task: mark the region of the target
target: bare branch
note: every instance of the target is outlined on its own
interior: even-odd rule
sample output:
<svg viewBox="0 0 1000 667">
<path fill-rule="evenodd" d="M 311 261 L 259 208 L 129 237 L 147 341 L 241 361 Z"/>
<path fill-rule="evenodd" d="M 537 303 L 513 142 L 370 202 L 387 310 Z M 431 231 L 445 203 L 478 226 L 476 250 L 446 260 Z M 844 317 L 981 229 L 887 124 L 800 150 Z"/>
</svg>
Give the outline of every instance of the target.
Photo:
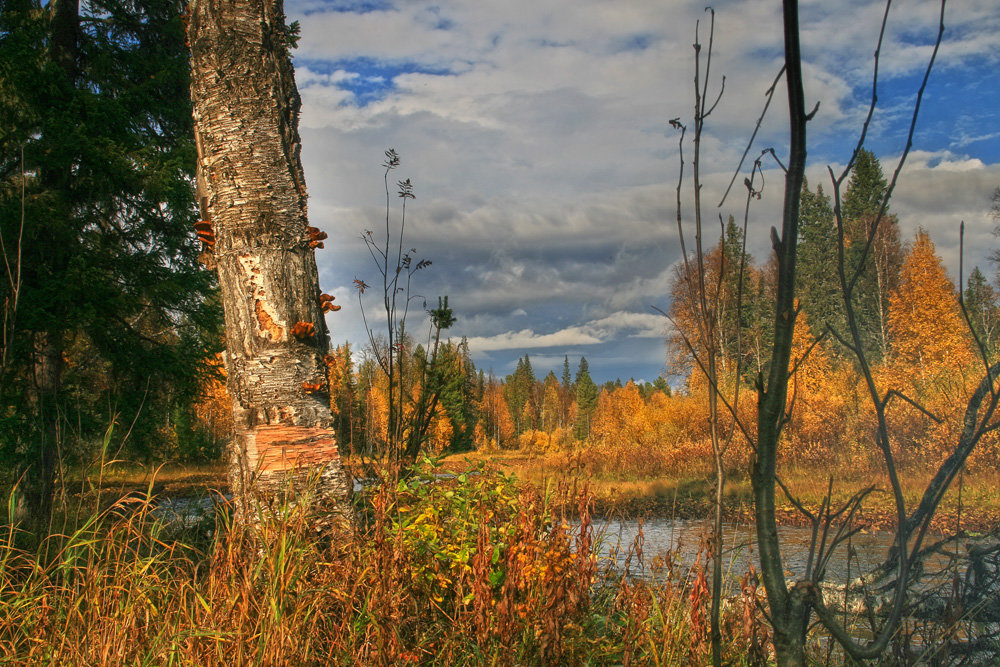
<svg viewBox="0 0 1000 667">
<path fill-rule="evenodd" d="M 760 129 L 772 99 L 778 83 L 785 72 L 785 65 L 782 65 L 773 82 L 765 93 L 766 97 L 765 104 L 759 117 L 745 149 L 735 170 L 733 176 L 718 205 L 721 209 L 736 179 Z"/>
<path fill-rule="evenodd" d="M 871 226 L 867 241 L 858 261 L 858 266 L 849 284 L 849 292 L 852 292 L 861 275 L 877 233 L 879 225 L 883 219 L 900 174 L 912 147 L 915 130 L 926 86 L 942 41 L 945 28 L 944 23 L 944 13 L 947 0 L 941 0 L 938 30 L 935 43 L 916 97 L 910 123 L 905 147 L 889 182 L 878 212 Z M 837 184 L 839 201 L 839 185 L 845 176 L 843 174 Z M 887 0 L 886 15 L 891 1 Z M 860 147 L 852 158 L 854 160 Z M 883 20 L 883 32 L 885 20 Z"/>
<path fill-rule="evenodd" d="M 887 391 L 882 403 L 887 406 L 889 402 L 893 397 L 897 397 L 909 404 L 916 409 L 935 422 L 939 424 L 943 423 L 943 420 L 932 413 L 917 402 L 896 389 L 891 389 Z"/>
<path fill-rule="evenodd" d="M 838 185 L 844 181 L 853 167 L 857 157 L 863 146 L 877 103 L 877 96 L 880 56 L 892 0 L 887 0 L 882 19 L 876 48 L 873 58 L 873 71 L 871 99 L 866 117 L 856 145 L 848 162 L 840 176 L 834 180 Z M 940 44 L 940 35 L 938 41 Z"/>
<path fill-rule="evenodd" d="M 827 332 L 825 331 L 817 337 L 815 337 L 801 357 L 796 360 L 789 374 L 791 378 L 796 375 L 800 367 L 806 360 L 812 351 L 825 337 Z"/>
<path fill-rule="evenodd" d="M 797 510 L 811 521 L 815 520 L 815 515 L 805 508 L 804 504 L 795 497 L 777 474 L 775 477 L 775 481 L 784 494 L 786 498 Z"/>
<path fill-rule="evenodd" d="M 761 154 L 762 156 L 765 154 L 770 154 L 780 167 L 787 176 L 788 169 L 777 155 L 772 146 L 763 150 Z"/>
<path fill-rule="evenodd" d="M 964 237 L 965 225 L 964 220 L 960 222 L 959 235 L 960 244 L 959 253 L 959 284 L 958 293 L 960 309 L 969 331 L 974 339 L 980 359 L 983 363 L 986 371 L 988 374 L 990 364 L 989 357 L 984 343 L 972 322 L 965 303 L 964 290 L 965 290 L 964 275 Z"/>
</svg>

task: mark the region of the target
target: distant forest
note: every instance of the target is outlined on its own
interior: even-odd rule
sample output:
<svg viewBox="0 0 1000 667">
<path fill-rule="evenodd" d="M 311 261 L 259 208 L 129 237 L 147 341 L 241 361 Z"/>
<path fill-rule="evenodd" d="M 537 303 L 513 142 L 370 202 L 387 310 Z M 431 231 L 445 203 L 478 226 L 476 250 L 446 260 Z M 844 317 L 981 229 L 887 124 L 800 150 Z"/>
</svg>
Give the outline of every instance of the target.
<svg viewBox="0 0 1000 667">
<path fill-rule="evenodd" d="M 440 384 L 440 399 L 428 433 L 427 450 L 436 453 L 483 448 L 580 451 L 594 472 L 641 468 L 650 476 L 710 466 L 706 377 L 693 363 L 692 346 L 699 346 L 694 282 L 679 268 L 673 281 L 671 309 L 663 324 L 670 334 L 665 375 L 681 380 L 672 388 L 662 376 L 652 383 L 618 381 L 595 385 L 584 357 L 572 365 L 566 357 L 561 373 L 537 378 L 528 355 L 520 359 L 514 372 L 499 379 L 475 367 L 466 341 L 442 343 L 437 374 L 421 374 L 425 348 L 406 340 L 412 377 L 404 379 L 405 395 L 418 396 L 417 377 L 435 377 Z M 994 353 L 1000 332 L 1000 310 L 995 283 L 976 267 L 967 278 L 964 293 L 959 295 L 926 233 L 920 230 L 913 239 L 901 239 L 898 221 L 891 213 L 883 219 L 854 293 L 856 311 L 877 381 L 906 388 L 906 402 L 891 413 L 894 445 L 902 465 L 927 466 L 941 462 L 961 420 L 954 412 L 963 405 L 982 371 L 976 345 Z M 784 458 L 799 464 L 839 462 L 851 466 L 876 464 L 871 412 L 853 365 L 857 363 L 835 332 L 845 330 L 844 309 L 837 280 L 836 225 L 831 203 L 820 187 L 813 190 L 807 184 L 802 191 L 799 286 L 800 302 L 792 364 L 796 370 L 789 397 L 790 419 L 784 431 Z M 758 262 L 745 253 L 741 229 L 731 219 L 716 246 L 706 256 L 706 284 L 717 292 L 721 381 L 745 424 L 756 424 L 755 385 L 770 355 L 774 282 L 773 261 Z M 370 356 L 342 344 L 329 361 L 333 405 L 344 453 L 361 453 L 378 448 L 377 441 L 385 438 L 387 418 L 386 379 Z M 887 185 L 877 157 L 862 150 L 841 205 L 845 221 L 846 267 L 856 267 Z M 999 440 L 991 433 L 970 461 L 971 468 L 997 459 Z M 750 449 L 730 423 L 728 430 L 738 445 L 729 465 L 745 466 Z M 968 332 L 966 314 L 979 342 Z"/>
<path fill-rule="evenodd" d="M 163 1 L 138 7 L 100 2 L 83 14 L 53 17 L 73 25 L 73 40 L 50 54 L 41 46 L 48 19 L 42 12 L 4 12 L 2 62 L 19 64 L 0 79 L 3 132 L 0 136 L 0 231 L 5 244 L 0 363 L 0 458 L 15 477 L 56 441 L 62 464 L 90 460 L 100 448 L 135 459 L 213 460 L 222 456 L 233 421 L 224 385 L 223 334 L 216 276 L 199 262 L 212 242 L 195 234 L 198 213 L 191 186 L 194 168 L 188 56 L 182 20 L 174 3 Z M 476 368 L 465 341 L 444 341 L 435 359 L 411 339 L 405 339 L 404 403 L 415 404 L 423 382 L 433 382 L 437 399 L 424 446 L 433 453 L 481 448 L 590 451 L 597 468 L 641 457 L 650 475 L 708 462 L 704 378 L 692 361 L 699 342 L 694 281 L 679 268 L 672 287 L 664 374 L 651 383 L 593 383 L 585 358 L 565 360 L 561 373 L 537 378 L 527 354 L 507 377 L 493 377 Z M 996 276 L 972 269 L 959 296 L 925 232 L 905 240 L 891 211 L 880 224 L 854 292 L 861 333 L 879 379 L 907 389 L 907 396 L 926 410 L 907 404 L 892 412 L 901 462 L 931 463 L 943 456 L 944 430 L 981 369 L 976 344 L 992 354 L 1000 334 Z M 868 409 L 850 371 L 854 360 L 837 337 L 844 332 L 833 205 L 821 188 L 802 190 L 798 274 L 797 367 L 784 453 L 794 461 L 869 460 Z M 742 230 L 731 220 L 706 258 L 706 283 L 715 289 L 722 382 L 749 424 L 755 424 L 753 389 L 770 356 L 775 281 L 773 260 L 746 255 Z M 327 357 L 333 408 L 343 453 L 370 454 L 387 439 L 387 381 L 370 350 L 343 344 Z M 847 269 L 856 268 L 887 186 L 878 158 L 862 150 L 842 200 Z M 992 432 L 970 462 L 996 460 L 996 436 Z M 966 315 L 980 342 L 967 333 Z"/>
</svg>

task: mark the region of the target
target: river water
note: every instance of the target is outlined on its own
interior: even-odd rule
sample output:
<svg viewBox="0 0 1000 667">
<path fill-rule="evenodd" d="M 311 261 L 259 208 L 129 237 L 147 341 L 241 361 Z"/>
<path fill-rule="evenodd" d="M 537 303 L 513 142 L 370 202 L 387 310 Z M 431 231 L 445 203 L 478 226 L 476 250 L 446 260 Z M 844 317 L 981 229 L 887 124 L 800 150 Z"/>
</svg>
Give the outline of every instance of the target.
<svg viewBox="0 0 1000 667">
<path fill-rule="evenodd" d="M 705 520 L 654 519 L 649 521 L 627 520 L 596 521 L 600 556 L 604 562 L 623 570 L 627 567 L 630 574 L 651 578 L 656 576 L 655 564 L 668 555 L 681 567 L 693 565 L 700 556 L 704 565 L 706 557 L 701 547 L 711 533 L 713 522 Z M 886 531 L 859 532 L 837 548 L 827 567 L 826 581 L 842 584 L 864 572 L 869 571 L 883 561 L 893 542 L 893 534 Z M 755 530 L 752 525 L 725 524 L 723 535 L 723 562 L 727 573 L 733 578 L 740 578 L 757 559 Z M 806 570 L 812 536 L 811 530 L 805 527 L 783 526 L 778 529 L 786 578 L 802 578 Z M 636 550 L 641 545 L 643 559 L 636 559 Z M 846 557 L 850 549 L 851 558 Z"/>
<path fill-rule="evenodd" d="M 668 557 L 680 568 L 691 567 L 700 556 L 703 564 L 706 558 L 700 547 L 711 533 L 711 521 L 661 518 L 646 520 L 608 520 L 596 518 L 594 522 L 601 563 L 640 577 L 653 578 L 658 574 L 656 565 Z M 893 541 L 893 534 L 884 530 L 859 533 L 837 548 L 827 567 L 826 581 L 839 584 L 870 570 L 883 561 Z M 757 559 L 753 526 L 748 524 L 725 524 L 722 555 L 726 571 L 732 579 L 739 579 Z M 221 495 L 190 498 L 162 498 L 157 501 L 155 513 L 168 522 L 188 526 L 196 524 L 212 513 L 218 503 L 227 499 Z M 784 526 L 778 528 L 787 579 L 804 577 L 812 537 L 811 530 L 803 527 Z M 641 559 L 636 553 L 641 546 Z M 943 559 L 937 564 L 944 566 Z"/>
</svg>

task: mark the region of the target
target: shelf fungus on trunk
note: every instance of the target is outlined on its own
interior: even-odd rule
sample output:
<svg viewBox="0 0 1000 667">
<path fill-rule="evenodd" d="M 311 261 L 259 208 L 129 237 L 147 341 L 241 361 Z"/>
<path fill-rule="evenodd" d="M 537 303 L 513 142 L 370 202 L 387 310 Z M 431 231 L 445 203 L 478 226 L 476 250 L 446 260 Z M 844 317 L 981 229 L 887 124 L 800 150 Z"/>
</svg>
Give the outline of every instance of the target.
<svg viewBox="0 0 1000 667">
<path fill-rule="evenodd" d="M 280 0 L 192 0 L 187 32 L 191 49 L 191 85 L 198 156 L 198 195 L 204 224 L 197 228 L 201 240 L 209 244 L 218 274 L 226 321 L 228 382 L 233 401 L 237 438 L 232 450 L 229 474 L 241 517 L 253 521 L 260 509 L 290 500 L 301 502 L 307 489 L 318 525 L 348 520 L 351 485 L 341 466 L 329 403 L 325 363 L 329 342 L 324 303 L 315 296 L 320 293 L 315 253 L 327 235 L 308 225 L 305 188 L 297 126 L 300 103 L 288 50 L 291 37 Z"/>
</svg>

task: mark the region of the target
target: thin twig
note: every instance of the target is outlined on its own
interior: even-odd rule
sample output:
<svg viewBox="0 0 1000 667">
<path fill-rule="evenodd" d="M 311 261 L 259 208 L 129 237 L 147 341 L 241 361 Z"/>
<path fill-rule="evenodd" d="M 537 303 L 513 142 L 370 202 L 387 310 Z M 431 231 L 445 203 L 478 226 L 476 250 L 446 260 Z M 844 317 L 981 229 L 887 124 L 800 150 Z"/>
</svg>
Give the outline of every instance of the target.
<svg viewBox="0 0 1000 667">
<path fill-rule="evenodd" d="M 778 84 L 785 72 L 785 65 L 783 64 L 771 85 L 766 92 L 766 101 L 745 149 L 735 170 L 731 180 L 720 201 L 718 207 L 722 207 L 736 179 L 760 129 Z"/>
</svg>

